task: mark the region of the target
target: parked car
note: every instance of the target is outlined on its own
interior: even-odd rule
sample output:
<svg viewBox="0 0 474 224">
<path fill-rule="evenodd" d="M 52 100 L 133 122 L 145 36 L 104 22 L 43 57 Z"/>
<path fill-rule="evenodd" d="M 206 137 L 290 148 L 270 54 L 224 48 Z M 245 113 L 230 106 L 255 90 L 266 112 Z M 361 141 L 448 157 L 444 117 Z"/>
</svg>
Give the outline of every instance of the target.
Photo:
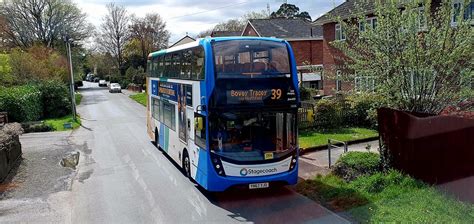
<svg viewBox="0 0 474 224">
<path fill-rule="evenodd" d="M 116 83 L 111 83 L 109 87 L 109 92 L 112 93 L 121 93 L 121 88 L 120 84 Z"/>
<path fill-rule="evenodd" d="M 106 80 L 99 80 L 99 87 L 107 87 L 107 83 Z"/>
</svg>

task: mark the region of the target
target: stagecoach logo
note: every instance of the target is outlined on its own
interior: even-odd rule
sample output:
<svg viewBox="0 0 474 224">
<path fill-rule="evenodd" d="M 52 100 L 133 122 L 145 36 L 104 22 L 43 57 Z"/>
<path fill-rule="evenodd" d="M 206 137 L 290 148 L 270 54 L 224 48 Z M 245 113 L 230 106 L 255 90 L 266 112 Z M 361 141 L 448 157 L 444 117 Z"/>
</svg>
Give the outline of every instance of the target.
<svg viewBox="0 0 474 224">
<path fill-rule="evenodd" d="M 242 168 L 240 171 L 241 176 L 245 176 L 249 173 L 248 172 L 246 168 Z"/>
<path fill-rule="evenodd" d="M 250 174 L 251 175 L 268 175 L 274 173 L 276 173 L 278 171 L 277 168 L 270 168 L 258 169 L 254 169 L 248 168 L 250 169 L 244 168 L 243 167 L 240 171 L 240 175 L 242 176 L 246 176 Z"/>
</svg>

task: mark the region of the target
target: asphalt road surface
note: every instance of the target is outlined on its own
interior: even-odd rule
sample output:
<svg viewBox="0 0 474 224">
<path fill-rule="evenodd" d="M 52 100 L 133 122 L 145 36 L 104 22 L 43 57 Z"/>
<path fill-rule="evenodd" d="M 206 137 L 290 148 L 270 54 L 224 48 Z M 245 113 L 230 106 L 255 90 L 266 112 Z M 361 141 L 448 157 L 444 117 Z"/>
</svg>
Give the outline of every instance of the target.
<svg viewBox="0 0 474 224">
<path fill-rule="evenodd" d="M 146 132 L 145 107 L 133 101 L 124 94 L 109 93 L 106 88 L 99 88 L 93 83 L 86 83 L 81 91 L 84 97 L 78 111 L 81 116 L 83 127 L 73 132 L 70 138 L 71 144 L 80 145 L 81 156 L 77 172 L 72 184 L 67 201 L 66 214 L 62 215 L 65 223 L 244 223 L 248 222 L 261 223 L 342 223 L 346 221 L 318 204 L 293 191 L 290 187 L 260 191 L 238 190 L 210 194 L 205 192 L 185 178 L 177 166 L 160 151 L 154 147 Z"/>
</svg>

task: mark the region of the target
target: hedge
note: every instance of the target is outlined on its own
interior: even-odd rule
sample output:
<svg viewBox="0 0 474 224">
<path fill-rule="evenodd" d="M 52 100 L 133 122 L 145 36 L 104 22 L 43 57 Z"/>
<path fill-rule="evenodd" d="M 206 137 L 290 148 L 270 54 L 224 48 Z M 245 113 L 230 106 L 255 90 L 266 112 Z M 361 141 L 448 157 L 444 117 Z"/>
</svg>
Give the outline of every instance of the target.
<svg viewBox="0 0 474 224">
<path fill-rule="evenodd" d="M 39 88 L 41 92 L 42 99 L 43 105 L 43 118 L 51 118 L 62 117 L 68 115 L 71 111 L 71 104 L 69 90 L 65 84 L 61 82 L 57 81 L 47 81 L 39 84 Z"/>
<path fill-rule="evenodd" d="M 0 111 L 4 111 L 8 112 L 9 120 L 18 122 L 33 121 L 39 120 L 42 116 L 43 111 L 42 102 L 42 97 L 41 92 L 37 86 L 31 85 L 27 85 L 23 86 L 19 86 L 7 88 L 0 88 Z"/>
</svg>

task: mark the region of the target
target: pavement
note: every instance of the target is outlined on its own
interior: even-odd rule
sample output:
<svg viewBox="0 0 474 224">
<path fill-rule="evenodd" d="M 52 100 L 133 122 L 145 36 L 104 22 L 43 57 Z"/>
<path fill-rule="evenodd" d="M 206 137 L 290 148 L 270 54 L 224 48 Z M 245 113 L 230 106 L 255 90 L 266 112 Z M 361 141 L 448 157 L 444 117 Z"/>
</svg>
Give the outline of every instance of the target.
<svg viewBox="0 0 474 224">
<path fill-rule="evenodd" d="M 83 95 L 82 103 L 77 107 L 82 119 L 82 127 L 55 140 L 45 136 L 41 137 L 49 143 L 28 143 L 22 139 L 22 144 L 40 148 L 47 144 L 54 145 L 62 145 L 66 139 L 70 151 L 80 151 L 79 167 L 64 176 L 72 176 L 70 184 L 51 192 L 45 191 L 40 195 L 32 195 L 28 196 L 32 206 L 16 206 L 10 199 L 0 200 L 0 222 L 109 223 L 289 223 L 348 223 L 348 221 L 317 203 L 299 194 L 289 187 L 255 191 L 245 190 L 234 190 L 221 193 L 207 193 L 184 177 L 176 165 L 154 146 L 146 133 L 145 107 L 133 101 L 124 94 L 111 94 L 104 88 L 98 88 L 96 84 L 86 82 L 84 87 L 80 90 Z M 35 208 L 35 202 L 43 204 Z"/>
<path fill-rule="evenodd" d="M 329 154 L 327 149 L 306 153 L 300 156 L 299 163 L 299 177 L 303 179 L 310 179 L 318 175 L 327 175 L 330 171 L 329 166 L 330 160 L 333 166 L 337 160 L 344 154 L 344 149 L 341 145 L 341 147 L 331 147 L 331 159 L 329 159 Z M 378 153 L 379 145 L 378 140 L 368 142 L 348 145 L 348 151 L 361 151 L 365 152 L 369 151 Z"/>
</svg>

